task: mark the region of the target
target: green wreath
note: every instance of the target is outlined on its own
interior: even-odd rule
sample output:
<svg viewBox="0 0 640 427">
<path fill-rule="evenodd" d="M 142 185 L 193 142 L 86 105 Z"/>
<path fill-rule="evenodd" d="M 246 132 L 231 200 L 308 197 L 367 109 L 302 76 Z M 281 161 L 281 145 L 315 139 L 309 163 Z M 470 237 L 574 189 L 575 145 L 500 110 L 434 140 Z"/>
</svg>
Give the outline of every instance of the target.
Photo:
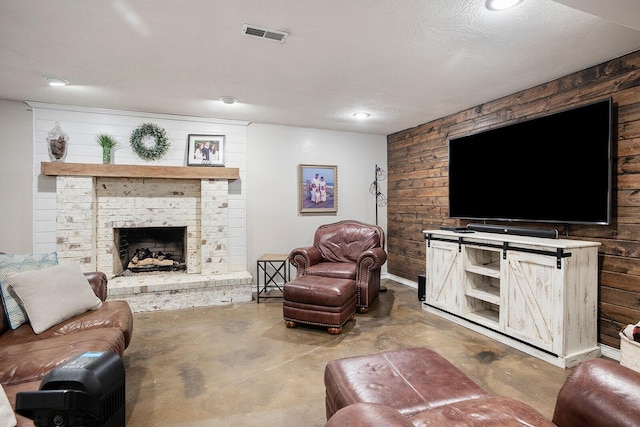
<svg viewBox="0 0 640 427">
<path fill-rule="evenodd" d="M 144 160 L 150 161 L 159 159 L 168 151 L 170 144 L 168 141 L 165 130 L 152 123 L 144 123 L 133 131 L 130 138 L 131 147 L 138 156 Z M 151 146 L 145 143 L 146 136 L 155 139 L 155 145 Z"/>
</svg>

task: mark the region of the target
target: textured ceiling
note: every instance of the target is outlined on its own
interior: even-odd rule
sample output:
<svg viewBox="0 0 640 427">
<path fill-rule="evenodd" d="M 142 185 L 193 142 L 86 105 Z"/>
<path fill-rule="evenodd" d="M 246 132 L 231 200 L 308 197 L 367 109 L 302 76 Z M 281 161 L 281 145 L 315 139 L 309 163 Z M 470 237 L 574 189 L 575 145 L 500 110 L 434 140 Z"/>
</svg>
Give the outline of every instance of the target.
<svg viewBox="0 0 640 427">
<path fill-rule="evenodd" d="M 0 99 L 207 117 L 387 135 L 540 84 L 640 49 L 640 0 L 613 0 L 605 2 L 594 0 L 525 0 L 516 8 L 503 12 L 486 11 L 483 0 L 147 0 L 1 0 L 0 9 Z M 290 32 L 284 44 L 241 34 L 244 23 Z M 72 82 L 65 88 L 48 87 L 42 75 L 61 76 Z M 218 100 L 223 95 L 235 96 L 240 102 L 229 107 Z M 358 121 L 351 114 L 356 111 L 371 112 L 370 119 Z"/>
</svg>

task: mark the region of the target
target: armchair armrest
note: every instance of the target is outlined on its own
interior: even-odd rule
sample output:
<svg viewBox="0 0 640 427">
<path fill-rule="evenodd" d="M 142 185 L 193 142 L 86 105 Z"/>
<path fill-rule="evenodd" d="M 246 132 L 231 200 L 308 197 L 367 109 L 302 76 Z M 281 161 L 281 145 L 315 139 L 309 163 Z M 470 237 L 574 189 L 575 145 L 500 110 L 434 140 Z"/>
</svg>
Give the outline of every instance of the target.
<svg viewBox="0 0 640 427">
<path fill-rule="evenodd" d="M 386 262 L 387 258 L 387 254 L 383 249 L 379 247 L 375 247 L 364 252 L 358 257 L 357 264 L 357 270 L 360 272 L 361 266 L 365 266 L 370 270 L 375 270 L 380 268 Z"/>
<path fill-rule="evenodd" d="M 320 263 L 322 260 L 322 255 L 320 251 L 316 247 L 310 246 L 312 247 L 305 247 L 297 248 L 291 251 L 289 256 L 289 260 L 291 264 L 297 269 L 297 276 L 300 276 L 306 274 L 306 269 L 311 266 Z"/>
<path fill-rule="evenodd" d="M 552 421 L 559 427 L 587 426 L 594 427 L 620 427 L 636 425 L 640 425 L 640 373 L 622 366 L 615 362 L 604 359 L 592 359 L 580 363 L 569 376 L 559 392 Z"/>
<path fill-rule="evenodd" d="M 360 313 L 364 313 L 368 312 L 369 306 L 378 296 L 380 287 L 380 269 L 387 259 L 387 254 L 381 247 L 375 247 L 364 252 L 359 256 L 356 265 L 356 284 L 358 291 L 357 309 Z"/>
<path fill-rule="evenodd" d="M 106 275 L 102 272 L 89 272 L 84 274 L 89 282 L 93 290 L 96 295 L 101 301 L 105 301 L 107 297 L 107 283 L 108 281 Z"/>
</svg>

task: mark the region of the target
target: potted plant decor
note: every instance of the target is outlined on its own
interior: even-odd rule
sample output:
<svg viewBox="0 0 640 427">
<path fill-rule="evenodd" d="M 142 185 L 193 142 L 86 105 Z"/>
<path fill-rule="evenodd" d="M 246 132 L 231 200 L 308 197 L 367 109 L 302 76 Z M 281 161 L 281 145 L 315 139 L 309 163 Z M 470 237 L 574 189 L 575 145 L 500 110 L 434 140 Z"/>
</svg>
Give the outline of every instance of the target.
<svg viewBox="0 0 640 427">
<path fill-rule="evenodd" d="M 98 144 L 102 146 L 103 150 L 103 164 L 107 164 L 111 163 L 112 149 L 119 143 L 116 139 L 111 136 L 107 134 L 100 134 L 97 138 Z"/>
</svg>

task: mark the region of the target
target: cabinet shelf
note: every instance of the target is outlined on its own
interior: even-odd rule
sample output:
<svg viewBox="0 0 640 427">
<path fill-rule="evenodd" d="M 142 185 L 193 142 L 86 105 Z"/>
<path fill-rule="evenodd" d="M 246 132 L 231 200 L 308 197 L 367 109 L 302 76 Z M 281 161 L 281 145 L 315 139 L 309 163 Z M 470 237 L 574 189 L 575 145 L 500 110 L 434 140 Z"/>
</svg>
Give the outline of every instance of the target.
<svg viewBox="0 0 640 427">
<path fill-rule="evenodd" d="M 465 245 L 464 270 L 467 272 L 474 273 L 483 276 L 499 279 L 501 274 L 500 269 L 501 261 L 499 249 L 471 245 Z"/>
<path fill-rule="evenodd" d="M 464 292 L 466 296 L 471 297 L 496 305 L 500 305 L 500 292 L 499 288 L 495 288 L 490 286 L 468 289 Z"/>
<path fill-rule="evenodd" d="M 468 265 L 465 267 L 465 271 L 489 277 L 496 278 L 500 278 L 500 266 L 499 262 L 494 262 L 489 264 L 483 265 Z"/>
<path fill-rule="evenodd" d="M 491 327 L 496 327 L 499 323 L 499 312 L 492 310 L 483 310 L 481 311 L 477 311 L 467 314 L 467 319 Z"/>
</svg>

